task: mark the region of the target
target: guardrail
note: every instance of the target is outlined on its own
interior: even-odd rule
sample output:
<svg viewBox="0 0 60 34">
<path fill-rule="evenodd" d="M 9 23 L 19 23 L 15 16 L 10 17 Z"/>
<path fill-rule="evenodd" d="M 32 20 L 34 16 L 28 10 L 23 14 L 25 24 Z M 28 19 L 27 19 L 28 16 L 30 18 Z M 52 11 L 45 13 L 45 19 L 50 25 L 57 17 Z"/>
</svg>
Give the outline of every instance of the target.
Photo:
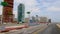
<svg viewBox="0 0 60 34">
<path fill-rule="evenodd" d="M 60 24 L 56 24 L 57 27 L 60 28 Z"/>
<path fill-rule="evenodd" d="M 56 29 L 59 33 L 60 31 L 60 24 L 56 24 Z"/>
</svg>

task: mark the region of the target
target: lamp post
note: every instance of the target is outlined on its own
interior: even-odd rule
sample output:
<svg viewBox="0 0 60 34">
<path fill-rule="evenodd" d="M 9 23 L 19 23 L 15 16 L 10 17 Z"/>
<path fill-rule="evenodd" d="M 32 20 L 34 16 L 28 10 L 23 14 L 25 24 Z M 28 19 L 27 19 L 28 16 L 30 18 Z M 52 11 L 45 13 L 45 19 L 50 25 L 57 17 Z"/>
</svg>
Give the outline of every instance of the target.
<svg viewBox="0 0 60 34">
<path fill-rule="evenodd" d="M 27 12 L 29 20 L 28 22 L 30 22 L 30 12 Z"/>
<path fill-rule="evenodd" d="M 27 12 L 28 16 L 28 21 L 27 26 L 29 26 L 30 18 L 30 12 Z"/>
</svg>

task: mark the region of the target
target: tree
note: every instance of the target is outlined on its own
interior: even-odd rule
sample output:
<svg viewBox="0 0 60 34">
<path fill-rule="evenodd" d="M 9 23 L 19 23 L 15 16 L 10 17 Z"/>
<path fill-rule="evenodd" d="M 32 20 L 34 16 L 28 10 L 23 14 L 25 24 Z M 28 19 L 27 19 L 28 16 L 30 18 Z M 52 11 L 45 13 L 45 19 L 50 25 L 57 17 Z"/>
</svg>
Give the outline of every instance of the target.
<svg viewBox="0 0 60 34">
<path fill-rule="evenodd" d="M 3 6 L 7 6 L 9 4 L 6 2 L 1 2 L 2 7 Z"/>
</svg>

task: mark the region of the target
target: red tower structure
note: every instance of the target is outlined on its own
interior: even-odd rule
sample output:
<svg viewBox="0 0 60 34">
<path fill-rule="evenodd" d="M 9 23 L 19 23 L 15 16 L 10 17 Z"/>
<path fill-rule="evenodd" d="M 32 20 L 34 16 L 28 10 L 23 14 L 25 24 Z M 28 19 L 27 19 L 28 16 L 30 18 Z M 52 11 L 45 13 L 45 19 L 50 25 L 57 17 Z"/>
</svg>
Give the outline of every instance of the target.
<svg viewBox="0 0 60 34">
<path fill-rule="evenodd" d="M 11 22 L 12 24 L 13 20 L 13 0 L 5 0 L 3 1 L 8 3 L 8 5 L 3 7 L 3 15 L 2 22 L 4 23 L 5 22 L 6 23 Z"/>
</svg>

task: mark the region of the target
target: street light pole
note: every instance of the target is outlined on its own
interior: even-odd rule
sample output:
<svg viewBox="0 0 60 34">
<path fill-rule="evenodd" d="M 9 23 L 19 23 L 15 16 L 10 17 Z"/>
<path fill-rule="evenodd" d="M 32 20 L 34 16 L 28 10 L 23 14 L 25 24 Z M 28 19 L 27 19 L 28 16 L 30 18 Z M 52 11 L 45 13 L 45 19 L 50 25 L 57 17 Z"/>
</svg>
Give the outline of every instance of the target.
<svg viewBox="0 0 60 34">
<path fill-rule="evenodd" d="M 28 24 L 29 24 L 30 20 L 30 12 L 27 12 L 29 20 L 28 19 Z M 28 26 L 29 26 L 29 25 L 28 25 Z"/>
</svg>

